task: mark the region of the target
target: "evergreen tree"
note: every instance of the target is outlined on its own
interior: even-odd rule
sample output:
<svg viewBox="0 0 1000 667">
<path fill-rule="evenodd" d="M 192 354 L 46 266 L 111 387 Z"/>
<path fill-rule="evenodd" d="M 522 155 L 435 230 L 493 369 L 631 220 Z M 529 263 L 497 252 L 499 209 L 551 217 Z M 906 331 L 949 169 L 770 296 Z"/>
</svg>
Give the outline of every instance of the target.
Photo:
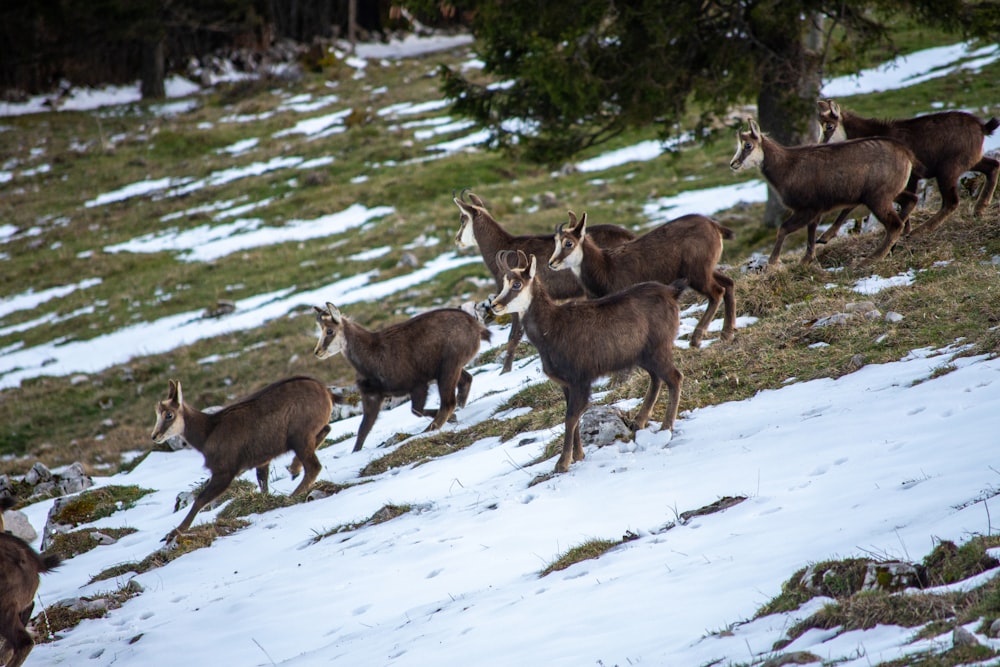
<svg viewBox="0 0 1000 667">
<path fill-rule="evenodd" d="M 809 139 L 822 76 L 832 63 L 842 70 L 860 62 L 861 56 L 876 46 L 892 48 L 891 23 L 901 15 L 923 24 L 995 35 L 1000 23 L 997 2 L 964 2 L 960 0 L 626 0 L 581 0 L 565 3 L 546 0 L 454 0 L 448 12 L 461 11 L 470 17 L 484 71 L 501 84 L 485 85 L 454 69 L 443 69 L 444 91 L 455 99 L 454 111 L 471 116 L 492 130 L 492 144 L 502 147 L 517 143 L 534 160 L 553 164 L 584 148 L 604 142 L 628 128 L 656 125 L 664 138 L 678 133 L 678 127 L 695 125 L 699 134 L 735 103 L 756 101 L 760 125 L 777 141 L 793 145 Z M 403 4 L 426 17 L 438 8 L 431 0 L 406 0 Z M 768 224 L 778 224 L 776 205 L 768 215 Z"/>
</svg>

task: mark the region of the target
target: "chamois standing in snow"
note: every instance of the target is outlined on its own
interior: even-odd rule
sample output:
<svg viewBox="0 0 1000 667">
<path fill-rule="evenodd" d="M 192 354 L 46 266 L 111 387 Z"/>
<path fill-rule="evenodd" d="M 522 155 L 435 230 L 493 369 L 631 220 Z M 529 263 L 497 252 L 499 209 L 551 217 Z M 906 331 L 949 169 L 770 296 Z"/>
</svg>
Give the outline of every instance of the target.
<svg viewBox="0 0 1000 667">
<path fill-rule="evenodd" d="M 410 395 L 412 412 L 418 416 L 431 416 L 433 420 L 426 431 L 439 429 L 458 407 L 465 407 L 473 378 L 463 367 L 479 353 L 480 341 L 490 341 L 491 333 L 471 315 L 459 309 L 446 308 L 429 311 L 377 331 L 368 330 L 345 316 L 330 302 L 325 309 L 314 307 L 320 334 L 313 352 L 318 359 L 325 359 L 341 351 L 357 373 L 356 381 L 362 398 L 363 415 L 353 452 L 360 451 L 381 409 L 383 398 Z M 424 408 L 431 382 L 437 382 L 441 408 L 434 410 Z"/>
<path fill-rule="evenodd" d="M 864 204 L 876 215 L 885 228 L 885 236 L 882 242 L 866 261 L 875 261 L 884 257 L 902 233 L 904 223 L 892 204 L 906 188 L 912 173 L 921 173 L 919 163 L 911 150 L 896 140 L 884 138 L 859 139 L 838 143 L 785 147 L 763 134 L 755 121 L 748 117 L 749 131 L 738 131 L 737 151 L 730 163 L 731 168 L 736 171 L 757 166 L 792 213 L 779 228 L 775 245 L 768 262 L 770 267 L 777 264 L 785 235 L 806 226 L 808 233 L 808 244 L 803 263 L 815 260 L 816 227 L 824 213 Z"/>
<path fill-rule="evenodd" d="M 555 468 L 555 472 L 567 472 L 571 463 L 584 458 L 579 425 L 580 419 L 589 402 L 593 382 L 601 376 L 639 366 L 650 375 L 650 386 L 633 424 L 637 430 L 645 427 L 663 384 L 667 385 L 670 400 L 660 429 L 672 430 L 679 406 L 682 374 L 673 363 L 673 346 L 679 327 L 679 309 L 676 298 L 685 287 L 683 280 L 669 286 L 656 282 L 643 282 L 607 296 L 591 300 L 577 300 L 559 304 L 552 300 L 543 281 L 538 278 L 537 257 L 502 250 L 498 262 L 504 271 L 502 292 L 489 300 L 494 313 L 517 312 L 521 314 L 527 336 L 538 350 L 545 374 L 562 388 L 566 402 L 564 446 Z M 511 257 L 517 260 L 513 267 L 509 263 Z"/>
<path fill-rule="evenodd" d="M 178 527 L 164 537 L 165 542 L 188 530 L 199 510 L 224 492 L 239 474 L 254 467 L 261 492 L 268 493 L 269 462 L 287 451 L 294 451 L 295 459 L 306 469 L 303 478 L 291 495 L 298 496 L 308 491 L 322 467 L 315 452 L 328 433 L 334 397 L 324 384 L 310 377 L 294 376 L 273 383 L 215 413 L 205 413 L 184 402 L 181 382 L 169 380 L 167 399 L 156 403 L 156 423 L 151 435 L 154 442 L 161 443 L 174 436 L 179 436 L 192 447 L 202 453 L 211 475 L 209 482 L 196 497 L 188 514 Z"/>
<path fill-rule="evenodd" d="M 577 276 L 588 293 L 594 296 L 604 296 L 640 282 L 652 280 L 668 285 L 679 279 L 686 279 L 688 287 L 708 298 L 708 305 L 690 337 L 690 347 L 698 348 L 720 304 L 725 302 L 724 321 L 721 338 L 731 340 L 735 332 L 735 310 L 734 281 L 716 268 L 722 252 L 722 240 L 733 238 L 733 232 L 710 218 L 700 215 L 686 215 L 664 224 L 636 239 L 611 248 L 602 248 L 593 242 L 588 232 L 586 212 L 578 222 L 575 214 L 569 212 L 569 229 L 564 222 L 557 226 L 554 237 L 555 248 L 548 262 L 549 268 L 556 270 L 569 269 Z"/>
<path fill-rule="evenodd" d="M 866 137 L 887 137 L 900 141 L 910 148 L 923 166 L 924 172 L 921 178 L 935 178 L 942 198 L 942 207 L 929 219 L 910 233 L 908 216 L 917 202 L 916 193 L 919 179 L 912 175 L 906 190 L 914 196 L 901 205 L 900 217 L 907 223 L 903 233 L 914 236 L 934 231 L 959 206 L 959 178 L 966 170 L 984 173 L 986 181 L 974 208 L 974 215 L 980 216 L 991 201 L 1000 173 L 1000 160 L 982 155 L 984 138 L 991 135 L 1000 124 L 1000 120 L 994 117 L 985 122 L 970 113 L 959 111 L 938 112 L 906 119 L 881 120 L 863 117 L 842 109 L 833 99 L 817 101 L 823 143 Z M 824 243 L 835 237 L 850 211 L 845 209 L 830 228 L 817 241 Z"/>
<path fill-rule="evenodd" d="M 25 541 L 2 530 L 0 525 L 0 636 L 6 643 L 0 646 L 0 662 L 10 667 L 21 667 L 34 646 L 33 640 L 26 629 L 34 607 L 33 599 L 39 584 L 39 574 L 51 571 L 60 564 L 60 559 L 53 555 L 40 555 Z M 0 496 L 0 514 L 14 505 L 14 499 Z"/>
<path fill-rule="evenodd" d="M 538 256 L 541 267 L 540 279 L 544 281 L 551 297 L 557 299 L 577 298 L 586 295 L 574 276 L 549 270 L 547 264 L 554 237 L 550 234 L 526 235 L 513 235 L 506 231 L 491 215 L 480 198 L 464 189 L 459 197 L 452 198 L 460 210 L 460 228 L 455 239 L 455 244 L 462 248 L 478 246 L 485 264 L 495 279 L 497 289 L 501 288 L 503 273 L 497 264 L 497 253 L 502 250 L 522 250 L 528 256 Z M 609 247 L 634 239 L 635 235 L 627 229 L 616 225 L 594 225 L 590 230 L 591 239 L 599 246 Z M 511 371 L 515 349 L 522 336 L 522 328 L 517 314 L 511 314 L 511 328 L 501 373 Z M 465 201 L 466 193 L 469 201 Z"/>
</svg>

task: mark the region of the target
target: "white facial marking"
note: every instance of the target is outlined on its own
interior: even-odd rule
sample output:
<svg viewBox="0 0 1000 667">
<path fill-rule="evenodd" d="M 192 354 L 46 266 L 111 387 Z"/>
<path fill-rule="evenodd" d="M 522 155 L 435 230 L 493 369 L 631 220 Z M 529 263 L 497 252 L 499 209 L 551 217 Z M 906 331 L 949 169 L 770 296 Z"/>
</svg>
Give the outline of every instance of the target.
<svg viewBox="0 0 1000 667">
<path fill-rule="evenodd" d="M 476 247 L 478 244 L 475 237 L 472 218 L 468 212 L 463 209 L 461 211 L 461 226 L 455 242 L 458 247 L 463 248 L 467 248 Z"/>
</svg>

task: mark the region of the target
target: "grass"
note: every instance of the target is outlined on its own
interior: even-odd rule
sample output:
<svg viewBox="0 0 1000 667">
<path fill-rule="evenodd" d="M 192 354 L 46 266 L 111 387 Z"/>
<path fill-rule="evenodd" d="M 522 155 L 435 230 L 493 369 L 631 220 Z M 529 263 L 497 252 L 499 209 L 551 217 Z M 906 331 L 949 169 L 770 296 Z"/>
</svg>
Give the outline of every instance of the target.
<svg viewBox="0 0 1000 667">
<path fill-rule="evenodd" d="M 362 81 L 334 59 L 293 87 L 278 81 L 241 82 L 204 95 L 196 112 L 171 118 L 156 118 L 143 103 L 101 112 L 64 112 L 5 118 L 0 153 L 17 163 L 13 179 L 1 187 L 0 216 L 23 231 L 1 245 L 0 299 L 99 277 L 100 283 L 1 318 L 0 350 L 93 338 L 128 325 L 211 308 L 221 299 L 239 299 L 290 287 L 313 289 L 362 272 L 377 271 L 379 281 L 409 272 L 398 263 L 404 246 L 422 236 L 438 243 L 409 249 L 423 263 L 450 248 L 459 222 L 451 191 L 470 186 L 511 233 L 547 233 L 571 209 L 595 222 L 614 222 L 639 230 L 648 222 L 642 205 L 683 190 L 736 183 L 729 169 L 731 135 L 652 161 L 622 165 L 597 174 L 552 172 L 517 157 L 480 151 L 406 164 L 438 139 L 420 140 L 374 111 L 393 104 L 440 99 L 435 72 L 440 61 L 455 66 L 468 57 L 461 50 L 395 63 L 371 63 Z M 869 271 L 856 263 L 876 246 L 879 232 L 837 239 L 819 249 L 817 265 L 800 266 L 804 231 L 786 239 L 783 268 L 764 274 L 742 274 L 738 266 L 754 252 L 769 253 L 775 233 L 761 225 L 762 205 L 739 206 L 715 216 L 737 233 L 724 249 L 723 261 L 736 283 L 737 313 L 759 318 L 731 343 L 675 352 L 684 376 L 681 411 L 746 398 L 789 381 L 841 376 L 867 364 L 896 360 L 917 348 L 946 346 L 960 340 L 970 354 L 996 355 L 1000 349 L 1000 297 L 993 257 L 1000 255 L 1000 206 L 995 202 L 981 219 L 973 219 L 967 197 L 956 214 L 929 238 L 904 242 Z M 318 363 L 310 354 L 316 334 L 310 303 L 284 317 L 91 373 L 33 378 L 0 393 L 0 473 L 23 474 L 38 459 L 52 468 L 80 460 L 88 472 L 106 474 L 127 467 L 122 456 L 148 447 L 152 405 L 164 395 L 168 378 L 182 379 L 187 400 L 199 408 L 228 403 L 284 375 L 303 373 L 345 386 L 355 375 L 341 356 Z M 253 249 L 209 262 L 186 262 L 170 253 L 111 253 L 104 248 L 147 234 L 214 224 L 212 211 L 162 218 L 224 200 L 248 203 L 272 200 L 251 213 L 273 227 L 341 211 L 350 204 L 391 205 L 395 212 L 343 235 Z M 506 441 L 563 423 L 562 393 L 549 382 L 516 393 L 503 409 L 532 408 L 528 413 L 441 433 L 409 437 L 359 472 L 363 478 L 444 456 L 489 437 Z M 999 115 L 1000 63 L 975 72 L 961 72 L 904 89 L 838 100 L 847 109 L 878 117 L 901 117 L 936 107 L 975 109 L 981 116 Z M 343 311 L 370 328 L 400 320 L 416 309 L 483 299 L 491 281 L 484 266 L 476 262 L 374 303 L 351 303 Z M 306 171 L 290 168 L 195 191 L 184 197 L 135 197 L 122 202 L 88 207 L 84 202 L 134 182 L 167 177 L 201 179 L 230 167 L 292 156 L 307 158 L 335 156 L 332 164 Z M 243 525 L 240 516 L 280 507 L 291 499 L 257 493 L 240 487 L 215 524 L 199 525 L 173 549 L 96 575 L 103 580 L 156 567 Z M 909 613 L 890 597 L 858 592 L 856 563 L 832 561 L 813 567 L 824 575 L 816 585 L 846 606 L 815 623 L 855 623 Z M 332 81 L 339 101 L 311 115 L 353 108 L 349 129 L 316 142 L 302 135 L 273 136 L 305 117 L 279 107 L 292 94 L 329 95 Z M 941 547 L 925 565 L 929 576 L 948 582 L 982 565 L 978 546 Z M 816 328 L 815 322 L 863 299 L 904 316 L 899 322 L 852 318 L 842 325 Z M 890 276 L 913 268 L 915 284 L 862 297 L 850 288 L 872 272 Z M 989 589 L 951 602 L 988 620 L 1000 616 L 999 593 Z M 784 594 L 761 609 L 762 614 L 796 608 L 813 593 L 800 584 L 804 572 L 793 575 Z M 610 383 L 605 402 L 642 396 L 648 379 L 636 371 Z M 98 504 L 112 512 L 140 489 L 98 503 L 89 491 L 70 523 L 94 521 Z M 913 25 L 905 31 L 904 47 L 917 48 L 951 42 Z M 367 520 L 320 534 L 317 540 L 412 510 L 408 505 L 391 505 Z M 588 150 L 580 159 L 653 137 L 635 130 L 616 139 L 615 145 Z M 252 137 L 260 140 L 253 152 L 234 157 L 215 150 Z M 348 259 L 355 252 L 390 244 L 390 254 L 365 262 Z M 924 601 L 915 617 L 938 618 L 934 601 Z M 913 214 L 917 224 L 938 207 L 933 193 L 928 206 Z M 275 114 L 251 123 L 229 122 L 235 115 Z M 21 177 L 20 170 L 50 164 L 49 172 Z M 476 363 L 494 363 L 504 353 L 502 345 Z M 516 355 L 522 362 L 536 352 L 523 342 Z M 621 541 L 594 540 L 597 554 Z M 562 437 L 553 439 L 543 459 L 557 454 Z M 406 120 L 438 117 L 445 112 L 427 112 Z M 966 611 L 938 622 L 954 624 Z M 557 205 L 541 207 L 549 192 Z M 662 417 L 664 396 L 652 417 Z M 934 374 L 954 369 L 944 363 Z"/>
</svg>

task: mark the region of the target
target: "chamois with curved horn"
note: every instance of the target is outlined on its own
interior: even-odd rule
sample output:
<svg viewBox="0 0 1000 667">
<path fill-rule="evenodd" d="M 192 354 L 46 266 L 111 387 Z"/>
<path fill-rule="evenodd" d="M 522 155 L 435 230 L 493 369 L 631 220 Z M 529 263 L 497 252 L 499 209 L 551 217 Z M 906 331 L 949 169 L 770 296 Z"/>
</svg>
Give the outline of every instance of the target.
<svg viewBox="0 0 1000 667">
<path fill-rule="evenodd" d="M 479 197 L 465 189 L 459 195 L 452 198 L 460 211 L 460 227 L 454 242 L 461 248 L 478 246 L 485 264 L 495 279 L 497 289 L 501 288 L 503 273 L 497 264 L 497 253 L 502 250 L 522 250 L 526 255 L 538 257 L 541 268 L 540 279 L 544 281 L 551 297 L 555 299 L 579 298 L 585 295 L 578 281 L 571 275 L 550 270 L 546 265 L 554 238 L 552 234 L 523 235 L 511 235 L 495 220 Z M 593 241 L 599 246 L 608 247 L 620 244 L 635 238 L 635 234 L 615 224 L 594 225 L 590 231 Z M 501 372 L 505 373 L 511 371 L 515 348 L 520 341 L 522 332 L 518 314 L 511 314 L 511 329 Z M 469 201 L 464 201 L 467 194 Z"/>
<path fill-rule="evenodd" d="M 205 413 L 184 402 L 181 383 L 172 379 L 168 383 L 168 398 L 156 404 L 156 424 L 151 435 L 154 442 L 161 443 L 177 435 L 203 455 L 212 477 L 196 497 L 188 514 L 178 527 L 163 537 L 168 541 L 188 530 L 199 510 L 224 492 L 238 475 L 254 468 L 261 492 L 268 493 L 269 462 L 287 451 L 294 451 L 295 459 L 306 469 L 303 478 L 291 495 L 298 496 L 308 491 L 322 467 L 315 452 L 328 433 L 334 397 L 324 384 L 310 377 L 294 376 L 273 383 L 217 412 Z"/>
<path fill-rule="evenodd" d="M 447 308 L 432 310 L 377 331 L 369 330 L 345 316 L 330 302 L 325 309 L 314 307 L 319 335 L 313 354 L 323 360 L 341 351 L 357 374 L 356 382 L 362 397 L 363 415 L 353 452 L 360 451 L 380 411 L 384 398 L 410 395 L 412 412 L 418 416 L 431 416 L 433 420 L 426 430 L 436 430 L 445 423 L 457 407 L 465 407 L 473 378 L 464 368 L 478 353 L 481 341 L 490 341 L 491 333 L 474 317 L 461 309 Z M 440 399 L 440 408 L 434 411 L 424 408 L 431 382 L 436 382 Z"/>
<path fill-rule="evenodd" d="M 906 190 L 914 195 L 901 206 L 900 217 L 907 221 L 904 233 L 913 236 L 933 231 L 949 217 L 959 205 L 959 178 L 965 171 L 975 171 L 984 174 L 986 181 L 975 204 L 974 215 L 980 216 L 989 204 L 995 191 L 1000 173 L 1000 160 L 983 155 L 984 139 L 1000 127 L 1000 120 L 994 117 L 985 122 L 972 114 L 960 111 L 945 111 L 904 119 L 881 120 L 863 117 L 841 108 L 835 100 L 818 100 L 818 112 L 823 143 L 867 137 L 886 137 L 898 140 L 910 148 L 923 166 L 924 172 L 920 178 L 935 178 L 942 198 L 941 208 L 924 223 L 910 232 L 908 217 L 916 201 L 918 178 L 912 175 Z M 835 237 L 849 213 L 849 209 L 844 211 L 817 242 L 824 243 Z"/>
<path fill-rule="evenodd" d="M 650 384 L 634 423 L 636 429 L 645 428 L 663 384 L 667 385 L 670 400 L 660 429 L 671 431 L 677 415 L 683 375 L 673 362 L 673 346 L 679 327 L 679 309 L 676 299 L 686 286 L 682 280 L 668 287 L 658 282 L 643 282 L 607 296 L 591 300 L 578 300 L 557 304 L 548 293 L 546 285 L 539 278 L 536 258 L 519 251 L 500 251 L 497 261 L 504 272 L 502 292 L 489 300 L 490 307 L 495 313 L 516 312 L 521 314 L 526 334 L 538 350 L 545 374 L 562 388 L 566 402 L 564 445 L 555 472 L 567 472 L 571 463 L 584 458 L 579 425 L 580 419 L 589 402 L 593 382 L 601 376 L 638 366 L 650 375 Z M 514 267 L 509 264 L 510 258 L 517 259 Z"/>
<path fill-rule="evenodd" d="M 735 310 L 734 281 L 716 268 L 722 252 L 722 240 L 734 238 L 733 232 L 712 219 L 701 215 L 686 215 L 664 224 L 642 236 L 612 248 L 602 248 L 593 242 L 588 232 L 586 211 L 578 222 L 574 213 L 569 211 L 569 229 L 564 222 L 555 227 L 555 248 L 548 262 L 549 268 L 556 270 L 570 269 L 579 279 L 589 294 L 600 297 L 641 282 L 652 280 L 668 285 L 679 279 L 686 279 L 688 287 L 708 298 L 708 305 L 690 337 L 690 347 L 698 348 L 720 304 L 725 302 L 724 321 L 721 338 L 731 341 L 735 332 Z"/>
<path fill-rule="evenodd" d="M 777 265 L 785 235 L 807 226 L 808 244 L 803 263 L 815 260 L 816 227 L 824 213 L 864 204 L 868 207 L 885 227 L 885 235 L 882 242 L 866 261 L 875 261 L 884 257 L 903 232 L 904 223 L 892 204 L 905 190 L 913 172 L 922 173 L 919 163 L 911 150 L 896 140 L 884 138 L 859 139 L 838 143 L 785 147 L 763 134 L 754 118 L 748 118 L 749 131 L 737 131 L 737 151 L 730 163 L 732 171 L 758 167 L 792 213 L 779 228 L 775 245 L 769 259 L 769 266 Z"/>
</svg>

